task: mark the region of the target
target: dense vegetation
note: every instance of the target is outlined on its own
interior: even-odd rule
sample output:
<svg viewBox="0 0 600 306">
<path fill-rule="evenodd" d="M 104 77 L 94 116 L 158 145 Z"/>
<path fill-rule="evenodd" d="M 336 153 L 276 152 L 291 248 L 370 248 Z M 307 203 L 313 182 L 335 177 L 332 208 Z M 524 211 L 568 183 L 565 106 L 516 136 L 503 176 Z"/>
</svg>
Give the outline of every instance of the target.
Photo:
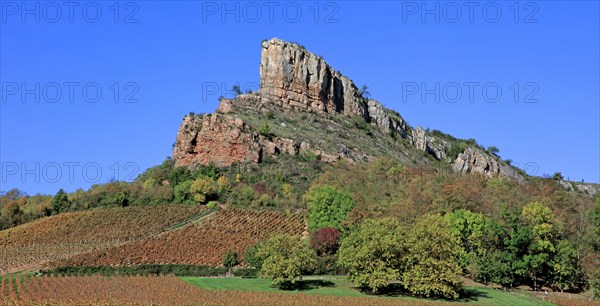
<svg viewBox="0 0 600 306">
<path fill-rule="evenodd" d="M 177 228 L 157 237 L 139 237 L 140 241 L 95 250 L 85 255 L 70 256 L 82 252 L 76 249 L 55 266 L 96 266 L 142 264 L 188 264 L 232 267 L 237 266 L 255 267 L 261 276 L 273 279 L 277 286 L 293 284 L 302 274 L 347 274 L 355 284 L 367 291 L 384 293 L 400 285 L 405 294 L 456 299 L 463 293 L 460 277 L 465 276 L 482 283 L 493 283 L 508 288 L 527 285 L 537 290 L 546 286 L 558 291 L 578 292 L 590 287 L 600 293 L 600 199 L 564 189 L 555 179 L 529 178 L 522 183 L 500 178 L 486 178 L 475 175 L 464 176 L 423 167 L 414 168 L 392 159 L 383 158 L 371 162 L 352 164 L 341 161 L 334 165 L 325 164 L 310 156 L 290 156 L 284 154 L 255 165 L 233 165 L 229 167 L 201 166 L 191 171 L 186 168 L 175 168 L 170 159 L 140 175 L 134 182 L 110 182 L 68 194 L 60 190 L 54 197 L 25 195 L 17 190 L 11 190 L 0 198 L 2 227 L 10 227 L 45 216 L 57 215 L 39 220 L 45 222 L 96 211 L 89 209 L 110 207 L 125 211 L 140 206 L 156 206 L 161 211 L 178 203 L 191 210 L 184 219 L 225 207 L 201 222 Z M 300 243 L 289 245 L 267 239 L 275 233 L 284 233 L 297 237 L 288 239 Z M 89 220 L 90 224 L 102 226 L 103 222 Z M 308 231 L 303 234 L 305 217 Z M 54 237 L 69 236 L 58 233 Z M 372 263 L 365 267 L 361 262 Z"/>
</svg>

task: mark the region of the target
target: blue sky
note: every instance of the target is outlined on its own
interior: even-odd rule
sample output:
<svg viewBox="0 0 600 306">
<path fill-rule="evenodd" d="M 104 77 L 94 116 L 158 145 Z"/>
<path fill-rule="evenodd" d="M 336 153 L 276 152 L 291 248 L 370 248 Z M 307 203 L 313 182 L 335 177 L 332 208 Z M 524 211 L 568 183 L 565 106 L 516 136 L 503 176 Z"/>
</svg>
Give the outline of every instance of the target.
<svg viewBox="0 0 600 306">
<path fill-rule="evenodd" d="M 27 2 L 1 1 L 0 24 L 0 76 L 1 80 L 0 149 L 0 191 L 17 187 L 29 193 L 54 193 L 60 188 L 70 191 L 115 179 L 127 180 L 169 157 L 183 114 L 215 111 L 219 95 L 232 95 L 228 91 L 235 83 L 254 89 L 259 81 L 260 41 L 274 37 L 299 42 L 360 85 L 367 84 L 373 97 L 401 114 L 410 124 L 441 130 L 461 138 L 475 138 L 481 145 L 499 147 L 501 156 L 537 176 L 559 171 L 572 180 L 600 183 L 599 2 L 479 2 L 469 7 L 469 2 L 240 2 L 171 2 L 151 1 L 129 2 L 82 2 L 72 6 L 66 2 Z"/>
</svg>

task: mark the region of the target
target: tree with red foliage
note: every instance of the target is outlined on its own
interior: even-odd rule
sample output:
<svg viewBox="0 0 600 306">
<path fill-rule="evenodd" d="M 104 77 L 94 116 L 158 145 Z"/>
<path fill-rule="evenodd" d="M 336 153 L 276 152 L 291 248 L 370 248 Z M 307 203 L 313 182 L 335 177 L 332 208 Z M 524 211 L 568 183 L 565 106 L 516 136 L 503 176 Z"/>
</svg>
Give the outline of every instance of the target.
<svg viewBox="0 0 600 306">
<path fill-rule="evenodd" d="M 327 255 L 331 255 L 335 253 L 339 247 L 339 241 L 340 233 L 338 229 L 334 228 L 322 228 L 317 230 L 313 232 L 312 238 L 310 242 L 310 246 L 316 251 L 319 256 L 327 254 Z"/>
</svg>

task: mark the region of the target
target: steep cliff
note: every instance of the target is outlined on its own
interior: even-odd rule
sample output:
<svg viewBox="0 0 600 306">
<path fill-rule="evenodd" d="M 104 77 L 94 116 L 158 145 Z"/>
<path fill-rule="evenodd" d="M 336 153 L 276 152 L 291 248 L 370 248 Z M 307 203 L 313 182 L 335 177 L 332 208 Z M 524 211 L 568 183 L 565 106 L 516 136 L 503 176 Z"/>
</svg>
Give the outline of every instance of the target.
<svg viewBox="0 0 600 306">
<path fill-rule="evenodd" d="M 440 137 L 419 127 L 413 128 L 396 112 L 388 109 L 374 99 L 367 99 L 351 80 L 327 64 L 321 57 L 309 52 L 302 46 L 275 38 L 261 43 L 260 80 L 260 89 L 254 93 L 240 95 L 234 99 L 222 99 L 216 113 L 198 116 L 186 116 L 179 130 L 173 154 L 177 166 L 191 166 L 209 163 L 226 166 L 236 162 L 246 162 L 257 163 L 267 156 L 275 156 L 282 154 L 313 156 L 324 161 L 333 162 L 343 159 L 352 162 L 367 160 L 380 156 L 389 156 L 414 164 L 430 163 L 437 159 L 455 171 L 463 173 L 477 173 L 491 177 L 510 177 L 520 181 L 524 179 L 521 174 L 496 156 L 475 145 L 467 147 L 456 155 L 456 141 L 452 138 Z"/>
</svg>

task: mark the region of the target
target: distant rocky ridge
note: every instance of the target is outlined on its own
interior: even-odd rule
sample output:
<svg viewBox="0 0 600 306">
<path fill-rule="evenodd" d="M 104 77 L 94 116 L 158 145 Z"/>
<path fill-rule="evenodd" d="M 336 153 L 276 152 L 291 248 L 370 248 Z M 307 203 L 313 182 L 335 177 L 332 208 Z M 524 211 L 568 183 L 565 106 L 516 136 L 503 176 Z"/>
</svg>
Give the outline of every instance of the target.
<svg viewBox="0 0 600 306">
<path fill-rule="evenodd" d="M 222 99 L 216 113 L 200 116 L 185 116 L 179 130 L 173 153 L 176 166 L 185 166 L 192 167 L 197 164 L 213 163 L 224 167 L 235 162 L 259 163 L 266 155 L 290 154 L 297 155 L 307 151 L 316 154 L 322 161 L 335 162 L 342 159 L 354 162 L 376 158 L 358 150 L 323 150 L 298 137 L 288 138 L 262 134 L 256 125 L 252 126 L 243 120 L 239 114 L 247 109 L 263 111 L 277 107 L 278 111 L 291 113 L 302 112 L 315 116 L 332 116 L 361 117 L 366 123 L 399 141 L 403 140 L 417 150 L 425 152 L 436 159 L 448 164 L 454 171 L 462 173 L 477 173 L 489 177 L 505 177 L 521 181 L 525 180 L 523 174 L 496 156 L 477 146 L 469 146 L 456 156 L 449 156 L 452 145 L 447 139 L 443 139 L 419 127 L 412 128 L 397 112 L 388 109 L 374 99 L 367 99 L 350 79 L 328 65 L 321 57 L 309 52 L 302 46 L 275 38 L 268 41 L 263 41 L 260 66 L 260 88 L 257 92 L 240 95 L 234 99 Z"/>
</svg>

